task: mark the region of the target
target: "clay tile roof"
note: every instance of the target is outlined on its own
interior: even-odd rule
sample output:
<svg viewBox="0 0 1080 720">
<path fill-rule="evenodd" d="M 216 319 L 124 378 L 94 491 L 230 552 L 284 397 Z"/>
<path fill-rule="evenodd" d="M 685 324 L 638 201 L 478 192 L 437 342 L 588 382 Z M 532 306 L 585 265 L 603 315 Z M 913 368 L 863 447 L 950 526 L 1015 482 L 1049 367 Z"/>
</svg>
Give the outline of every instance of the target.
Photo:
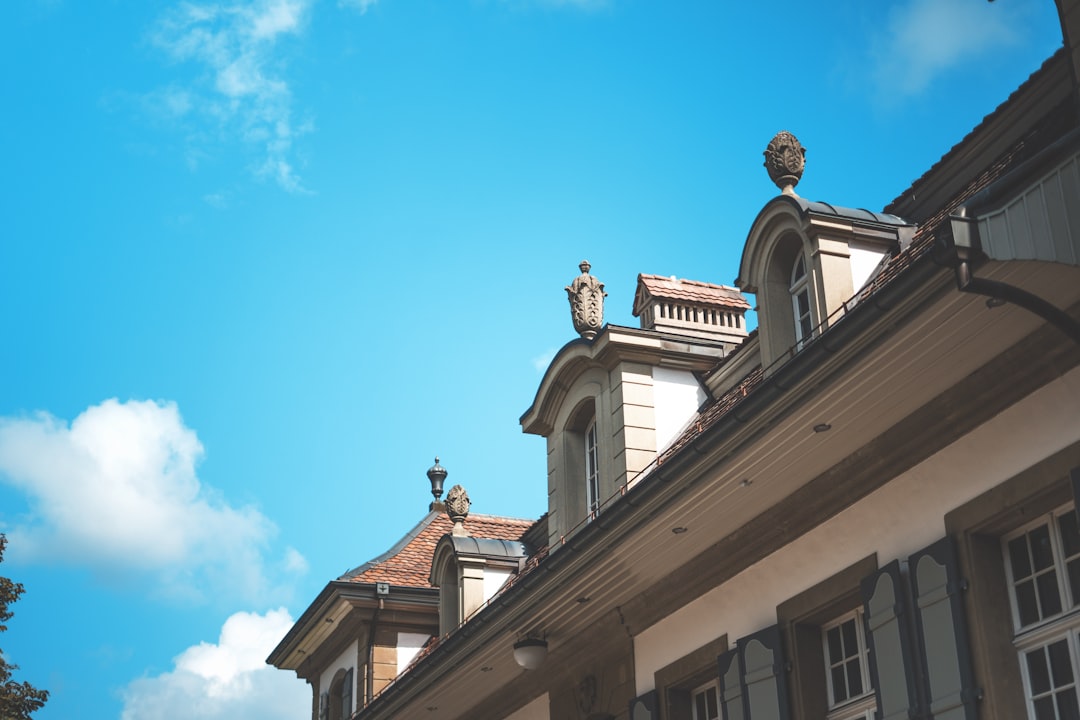
<svg viewBox="0 0 1080 720">
<path fill-rule="evenodd" d="M 643 287 L 652 297 L 663 298 L 743 309 L 750 309 L 750 304 L 737 288 L 690 280 L 646 274 L 638 274 L 639 294 Z M 635 302 L 634 315 L 639 315 L 641 308 L 639 302 Z"/>
<path fill-rule="evenodd" d="M 429 577 L 434 550 L 440 539 L 451 531 L 453 525 L 445 513 L 433 511 L 387 552 L 341 576 L 338 580 L 371 584 L 383 582 L 396 586 L 431 588 Z M 470 514 L 465 522 L 466 529 L 473 537 L 503 540 L 519 540 L 535 522 L 530 520 L 484 515 Z"/>
</svg>

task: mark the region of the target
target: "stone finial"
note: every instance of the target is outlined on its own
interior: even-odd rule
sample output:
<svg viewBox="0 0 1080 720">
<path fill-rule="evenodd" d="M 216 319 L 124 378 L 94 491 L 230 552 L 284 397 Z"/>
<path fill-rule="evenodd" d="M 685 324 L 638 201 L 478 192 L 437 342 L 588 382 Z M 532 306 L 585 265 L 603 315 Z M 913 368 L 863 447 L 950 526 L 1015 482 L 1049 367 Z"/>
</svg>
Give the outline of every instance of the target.
<svg viewBox="0 0 1080 720">
<path fill-rule="evenodd" d="M 463 524 L 468 514 L 471 502 L 464 488 L 460 485 L 454 485 L 447 494 L 446 503 L 446 511 L 449 518 L 454 524 L 452 531 L 452 535 L 462 537 L 469 536 Z"/>
<path fill-rule="evenodd" d="M 603 323 L 603 308 L 604 298 L 608 294 L 603 290 L 605 285 L 589 274 L 591 266 L 587 260 L 583 260 L 579 265 L 581 273 L 566 289 L 571 308 L 572 318 L 575 330 L 585 339 L 593 340 Z"/>
<path fill-rule="evenodd" d="M 765 160 L 764 164 L 772 181 L 780 188 L 783 194 L 795 195 L 794 188 L 800 180 L 804 170 L 806 150 L 793 134 L 786 131 L 781 131 L 774 136 L 764 152 Z"/>
</svg>

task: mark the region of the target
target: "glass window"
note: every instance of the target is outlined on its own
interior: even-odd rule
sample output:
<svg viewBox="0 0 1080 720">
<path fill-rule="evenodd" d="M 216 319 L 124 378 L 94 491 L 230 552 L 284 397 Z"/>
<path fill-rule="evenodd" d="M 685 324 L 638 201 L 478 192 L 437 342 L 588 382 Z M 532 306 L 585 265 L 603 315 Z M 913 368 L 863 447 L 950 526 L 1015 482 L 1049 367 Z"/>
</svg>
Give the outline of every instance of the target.
<svg viewBox="0 0 1080 720">
<path fill-rule="evenodd" d="M 600 502 L 597 435 L 596 424 L 593 420 L 587 427 L 585 435 L 585 459 L 587 506 L 589 516 L 594 518 L 598 511 Z"/>
<path fill-rule="evenodd" d="M 862 611 L 858 609 L 822 626 L 822 642 L 828 690 L 829 719 L 834 720 L 867 717 L 867 713 L 872 711 L 876 702 L 870 685 L 866 642 Z"/>
<path fill-rule="evenodd" d="M 1015 628 L 1014 643 L 1019 654 L 1029 715 L 1034 720 L 1080 720 L 1080 697 L 1077 693 L 1078 684 L 1080 613 L 1077 608 L 1080 597 L 1080 530 L 1075 512 L 1071 508 L 1050 514 L 1006 537 L 1002 544 Z"/>
<path fill-rule="evenodd" d="M 693 720 L 718 720 L 720 716 L 718 700 L 718 681 L 713 681 L 694 690 L 692 694 L 692 710 Z"/>
<path fill-rule="evenodd" d="M 810 338 L 813 332 L 813 324 L 809 294 L 809 285 L 806 270 L 805 260 L 801 252 L 797 257 L 791 273 L 790 292 L 792 300 L 793 313 L 797 345 L 801 346 L 804 340 Z"/>
</svg>

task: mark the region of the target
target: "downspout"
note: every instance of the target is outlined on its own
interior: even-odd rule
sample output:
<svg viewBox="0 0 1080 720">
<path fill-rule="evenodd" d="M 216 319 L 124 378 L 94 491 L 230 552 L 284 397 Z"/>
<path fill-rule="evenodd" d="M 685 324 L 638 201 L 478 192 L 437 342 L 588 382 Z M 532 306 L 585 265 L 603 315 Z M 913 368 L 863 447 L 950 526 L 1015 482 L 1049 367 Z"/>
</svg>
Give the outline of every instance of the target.
<svg viewBox="0 0 1080 720">
<path fill-rule="evenodd" d="M 986 296 L 988 307 L 994 307 L 1009 302 L 1036 314 L 1060 330 L 1080 346 L 1080 323 L 1065 312 L 1040 296 L 1013 285 L 974 276 L 974 264 L 986 257 L 981 248 L 977 220 L 967 216 L 967 207 L 961 206 L 958 210 L 958 214 L 950 216 L 949 223 L 951 238 L 950 259 L 954 264 L 957 284 L 959 291 Z"/>
<path fill-rule="evenodd" d="M 370 625 L 369 638 L 367 652 L 367 669 L 365 686 L 365 707 L 370 703 L 373 698 L 374 692 L 374 655 L 376 635 L 376 630 L 379 616 L 384 607 L 384 598 L 379 598 L 377 607 L 374 609 Z"/>
</svg>

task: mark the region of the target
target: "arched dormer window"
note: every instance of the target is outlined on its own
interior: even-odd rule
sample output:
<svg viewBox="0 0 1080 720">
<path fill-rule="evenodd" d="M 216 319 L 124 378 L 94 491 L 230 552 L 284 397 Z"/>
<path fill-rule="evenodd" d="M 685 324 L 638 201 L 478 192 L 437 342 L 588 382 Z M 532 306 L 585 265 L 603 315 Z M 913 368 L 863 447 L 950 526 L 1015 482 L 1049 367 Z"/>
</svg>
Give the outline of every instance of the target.
<svg viewBox="0 0 1080 720">
<path fill-rule="evenodd" d="M 600 499 L 599 476 L 599 454 L 597 438 L 597 429 L 594 417 L 588 424 L 584 436 L 584 449 L 585 453 L 584 468 L 587 508 L 590 518 L 594 518 L 599 510 Z"/>
<path fill-rule="evenodd" d="M 812 334 L 814 325 L 810 299 L 810 288 L 807 274 L 804 253 L 798 252 L 791 272 L 789 289 L 792 305 L 796 345 L 800 348 Z"/>
<path fill-rule="evenodd" d="M 331 682 L 329 691 L 323 693 L 320 699 L 320 720 L 344 720 L 351 717 L 353 712 L 352 701 L 353 671 L 351 667 L 349 670 L 339 669 Z"/>
</svg>

